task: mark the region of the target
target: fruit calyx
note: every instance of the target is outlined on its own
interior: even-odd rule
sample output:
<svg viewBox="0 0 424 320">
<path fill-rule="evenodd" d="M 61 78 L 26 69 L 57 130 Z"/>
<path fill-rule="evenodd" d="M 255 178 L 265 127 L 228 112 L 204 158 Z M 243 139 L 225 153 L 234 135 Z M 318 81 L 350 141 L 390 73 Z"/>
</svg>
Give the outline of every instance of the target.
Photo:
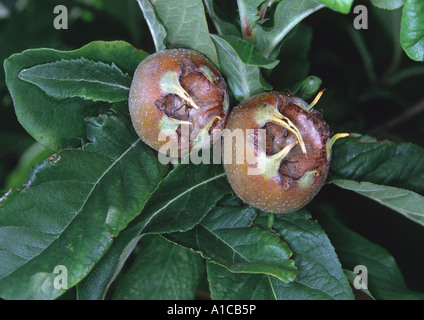
<svg viewBox="0 0 424 320">
<path fill-rule="evenodd" d="M 275 105 L 265 104 L 257 109 L 255 118 L 260 128 L 266 130 L 266 150 L 258 150 L 259 156 L 259 165 L 263 167 L 264 176 L 268 179 L 278 179 L 284 190 L 290 189 L 295 184 L 302 188 L 306 188 L 313 184 L 316 178 L 320 176 L 325 176 L 328 170 L 329 162 L 327 156 L 327 142 L 330 136 L 330 132 L 329 127 L 323 119 L 321 114 L 317 111 L 305 108 L 299 104 L 299 99 L 293 96 L 288 95 L 278 94 Z"/>
<path fill-rule="evenodd" d="M 164 96 L 158 99 L 154 103 L 155 107 L 164 113 L 166 117 L 162 121 L 163 128 L 173 128 L 178 136 L 179 146 L 184 139 L 188 139 L 190 146 L 197 147 L 201 147 L 206 143 L 213 129 L 223 129 L 229 102 L 228 100 L 225 81 L 220 75 L 214 73 L 209 67 L 202 65 L 198 67 L 189 59 L 184 58 L 180 62 L 180 72 L 173 71 L 169 71 L 162 76 L 160 80 L 160 89 L 164 92 Z M 189 137 L 182 137 L 181 125 L 189 125 Z"/>
</svg>

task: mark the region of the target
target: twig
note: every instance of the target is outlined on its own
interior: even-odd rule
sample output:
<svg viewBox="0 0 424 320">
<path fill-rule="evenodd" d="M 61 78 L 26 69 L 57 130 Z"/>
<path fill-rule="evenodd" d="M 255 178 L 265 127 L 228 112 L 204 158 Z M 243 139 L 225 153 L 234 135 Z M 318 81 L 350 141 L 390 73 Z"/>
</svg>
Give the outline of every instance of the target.
<svg viewBox="0 0 424 320">
<path fill-rule="evenodd" d="M 371 135 L 375 135 L 380 134 L 384 132 L 388 132 L 404 124 L 419 114 L 424 111 L 424 98 L 421 100 L 415 105 L 400 115 L 395 117 L 384 124 L 383 125 L 372 130 L 370 132 Z"/>
</svg>

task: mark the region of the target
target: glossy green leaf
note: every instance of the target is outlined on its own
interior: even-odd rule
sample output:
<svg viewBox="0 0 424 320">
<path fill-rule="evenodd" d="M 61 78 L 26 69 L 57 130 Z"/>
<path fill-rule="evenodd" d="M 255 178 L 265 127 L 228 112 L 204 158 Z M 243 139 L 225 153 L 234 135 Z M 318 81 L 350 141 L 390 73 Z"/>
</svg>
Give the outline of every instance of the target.
<svg viewBox="0 0 424 320">
<path fill-rule="evenodd" d="M 87 101 L 79 98 L 59 100 L 48 95 L 39 87 L 19 78 L 19 74 L 22 70 L 45 64 L 57 62 L 63 59 L 79 59 L 84 58 L 110 65 L 114 64 L 124 73 L 132 75 L 137 66 L 147 55 L 144 51 L 136 49 L 128 43 L 121 41 L 106 42 L 102 41 L 95 41 L 79 49 L 72 51 L 60 51 L 52 49 L 32 49 L 16 54 L 5 60 L 4 65 L 6 73 L 6 83 L 13 99 L 17 118 L 26 131 L 45 147 L 56 151 L 62 148 L 78 146 L 82 141 L 86 141 L 87 135 L 84 118 L 88 116 L 95 116 L 106 111 L 111 107 L 109 103 Z"/>
<path fill-rule="evenodd" d="M 340 187 L 349 190 L 354 191 L 400 213 L 411 220 L 424 226 L 424 197 L 414 192 L 409 190 L 386 186 L 387 185 L 379 185 L 368 182 L 360 182 L 349 180 L 335 179 L 330 182 Z"/>
<path fill-rule="evenodd" d="M 200 279 L 204 272 L 204 263 L 199 255 L 191 251 L 174 244 L 157 235 L 143 237 L 139 246 L 134 252 L 134 256 L 129 268 L 122 272 L 116 280 L 110 299 L 117 300 L 191 300 L 195 298 L 196 291 L 199 285 Z"/>
<path fill-rule="evenodd" d="M 292 282 L 286 283 L 274 277 L 267 275 L 233 273 L 214 263 L 207 263 L 208 278 L 211 290 L 211 298 L 216 299 L 222 299 L 253 300 L 257 299 L 276 300 L 302 300 L 335 299 L 353 299 L 353 294 L 332 246 L 326 235 L 316 221 L 312 221 L 306 210 L 282 215 L 276 215 L 273 228 L 293 251 L 293 258 L 296 262 L 299 276 Z M 262 214 L 255 221 L 254 225 L 263 226 L 267 225 L 267 217 Z"/>
<path fill-rule="evenodd" d="M 324 218 L 321 222 L 333 244 L 344 268 L 354 270 L 356 266 L 361 265 L 367 268 L 368 289 L 376 299 L 395 300 L 407 299 L 408 300 L 416 299 L 423 300 L 424 294 L 415 292 L 409 290 L 404 280 L 401 272 L 395 260 L 388 251 L 376 244 L 371 242 L 360 235 L 349 229 L 336 219 L 335 215 L 326 213 Z"/>
<path fill-rule="evenodd" d="M 157 0 L 150 0 L 156 14 L 162 23 L 167 33 L 165 43 L 168 48 L 186 48 L 195 50 L 202 53 L 206 56 L 217 66 L 219 66 L 217 55 L 212 39 L 210 37 L 204 7 L 201 0 L 183 0 L 179 1 Z"/>
<path fill-rule="evenodd" d="M 293 281 L 297 275 L 295 264 L 290 258 L 292 254 L 291 250 L 277 234 L 269 230 L 250 226 L 257 215 L 255 210 L 246 206 L 237 206 L 221 203 L 211 210 L 198 226 L 186 233 L 174 233 L 168 236 L 171 240 L 201 253 L 204 257 L 213 262 L 223 266 L 234 272 L 243 273 L 258 273 L 271 275 L 285 282 Z"/>
<path fill-rule="evenodd" d="M 59 265 L 67 267 L 68 281 L 68 288 L 73 286 L 89 273 L 95 264 L 107 250 L 113 240 L 141 210 L 153 191 L 161 181 L 166 172 L 165 168 L 159 163 L 154 152 L 143 143 L 133 130 L 127 117 L 112 114 L 88 119 L 87 124 L 88 137 L 92 142 L 81 149 L 65 150 L 53 156 L 33 169 L 27 183 L 22 190 L 14 189 L 0 199 L 0 209 L 0 297 L 7 299 L 51 299 L 63 294 L 64 289 L 54 287 L 55 267 Z"/>
<path fill-rule="evenodd" d="M 424 196 L 424 148 L 408 143 L 397 143 L 390 141 L 378 141 L 374 138 L 368 136 L 354 135 L 356 136 L 341 139 L 337 141 L 333 147 L 330 172 L 333 177 L 340 179 L 345 179 L 359 181 L 365 181 L 380 185 L 385 185 L 410 190 L 418 193 Z"/>
<path fill-rule="evenodd" d="M 371 3 L 376 7 L 381 8 L 379 9 L 393 10 L 397 9 L 401 7 L 405 4 L 406 0 L 371 0 Z"/>
<path fill-rule="evenodd" d="M 23 80 L 31 83 L 39 87 L 50 96 L 58 99 L 62 99 L 78 97 L 87 100 L 111 102 L 127 101 L 131 84 L 131 79 L 129 75 L 123 73 L 113 62 L 111 65 L 86 59 L 82 57 L 81 59 L 63 60 L 39 65 L 23 70 L 19 73 L 19 78 Z"/>
<path fill-rule="evenodd" d="M 290 0 L 281 0 L 277 6 L 274 15 L 274 24 L 272 28 L 267 28 L 263 26 L 258 27 L 257 30 L 256 40 L 255 44 L 258 50 L 263 56 L 268 57 L 272 54 L 273 50 L 277 47 L 291 30 L 301 21 L 314 12 L 324 7 L 324 5 L 312 0 L 299 0 L 294 2 Z"/>
<path fill-rule="evenodd" d="M 209 164 L 192 165 L 180 164 L 168 174 L 164 180 L 152 195 L 144 210 L 115 240 L 111 247 L 89 275 L 79 286 L 78 290 L 80 299 L 101 299 L 114 279 L 115 275 L 120 269 L 135 245 L 144 234 L 151 233 L 166 233 L 187 231 L 197 225 L 210 209 L 214 207 L 217 201 L 224 195 L 231 191 L 225 176 L 222 166 Z"/>
<path fill-rule="evenodd" d="M 325 5 L 331 9 L 345 14 L 349 13 L 353 2 L 353 0 L 315 0 Z"/>
<path fill-rule="evenodd" d="M 166 31 L 164 27 L 159 20 L 150 1 L 148 0 L 137 0 L 138 3 L 143 13 L 145 19 L 149 27 L 157 53 L 158 51 L 166 50 L 165 41 L 167 35 Z"/>
<path fill-rule="evenodd" d="M 402 47 L 410 58 L 417 61 L 424 61 L 424 2 L 420 0 L 407 0 L 403 8 L 401 24 L 400 40 Z"/>
<path fill-rule="evenodd" d="M 237 50 L 241 51 L 240 44 L 242 43 L 232 37 L 225 37 L 214 35 L 211 36 L 216 45 L 222 73 L 226 76 L 228 85 L 238 101 L 243 101 L 256 94 L 262 93 L 263 91 L 273 89 L 270 85 L 265 82 L 262 76 L 260 68 L 258 65 L 250 65 L 243 61 L 233 46 L 237 47 Z M 249 44 L 244 43 L 247 53 L 250 49 Z M 243 58 L 247 59 L 250 57 L 248 56 Z"/>
</svg>

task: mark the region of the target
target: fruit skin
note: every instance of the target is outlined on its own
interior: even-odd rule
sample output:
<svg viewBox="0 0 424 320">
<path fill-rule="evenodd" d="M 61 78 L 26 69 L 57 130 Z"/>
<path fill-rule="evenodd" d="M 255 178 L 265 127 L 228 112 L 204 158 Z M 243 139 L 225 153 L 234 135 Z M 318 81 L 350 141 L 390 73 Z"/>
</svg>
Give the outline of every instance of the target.
<svg viewBox="0 0 424 320">
<path fill-rule="evenodd" d="M 159 133 L 163 127 L 163 120 L 187 121 L 191 123 L 190 132 L 195 136 L 216 116 L 221 117 L 215 119 L 210 131 L 215 128 L 223 129 L 227 120 L 228 110 L 228 96 L 225 82 L 219 72 L 207 58 L 196 51 L 185 49 L 171 49 L 152 54 L 141 62 L 135 72 L 130 90 L 129 101 L 129 109 L 134 129 L 144 142 L 157 151 L 170 139 L 159 141 Z M 199 110 L 193 109 L 188 102 L 169 91 L 169 82 L 166 88 L 162 84 L 165 75 L 169 76 L 170 72 L 178 78 L 179 85 L 188 93 L 190 97 L 198 106 Z M 171 131 L 175 131 L 174 137 L 178 136 L 178 140 L 181 145 L 180 128 L 177 122 Z M 175 104 L 179 108 L 183 103 L 187 104 L 178 110 L 173 110 Z M 213 141 L 219 137 L 213 136 Z M 172 126 L 174 122 L 169 122 Z M 190 150 L 192 145 L 190 140 Z"/>
<path fill-rule="evenodd" d="M 290 119 L 299 130 L 306 148 L 306 153 L 303 153 L 298 143 L 277 165 L 278 171 L 270 177 L 263 175 L 250 175 L 246 172 L 251 165 L 245 159 L 244 163 L 237 164 L 235 159 L 236 145 L 232 144 L 231 161 L 224 161 L 224 167 L 228 180 L 236 194 L 245 202 L 264 211 L 274 213 L 284 213 L 296 211 L 306 205 L 320 190 L 326 179 L 330 163 L 326 150 L 327 141 L 330 135 L 329 127 L 318 111 L 309 112 L 297 104 L 298 99 L 293 96 L 289 96 L 276 92 L 269 92 L 252 97 L 246 101 L 241 103 L 231 111 L 226 128 L 231 130 L 240 129 L 241 130 L 267 128 L 267 155 L 274 154 L 297 139 L 293 133 L 270 121 L 263 125 L 259 125 L 256 116 L 266 106 L 277 107 L 280 113 Z"/>
</svg>

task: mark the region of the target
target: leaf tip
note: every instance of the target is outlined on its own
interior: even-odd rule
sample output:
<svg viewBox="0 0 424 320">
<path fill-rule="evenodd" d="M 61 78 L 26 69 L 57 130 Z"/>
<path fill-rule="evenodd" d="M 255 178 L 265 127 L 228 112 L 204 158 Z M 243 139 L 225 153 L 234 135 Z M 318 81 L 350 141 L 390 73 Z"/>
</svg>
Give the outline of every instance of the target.
<svg viewBox="0 0 424 320">
<path fill-rule="evenodd" d="M 29 69 L 23 69 L 19 72 L 18 77 L 18 78 L 25 81 L 24 76 L 23 78 L 24 73 Z"/>
</svg>

